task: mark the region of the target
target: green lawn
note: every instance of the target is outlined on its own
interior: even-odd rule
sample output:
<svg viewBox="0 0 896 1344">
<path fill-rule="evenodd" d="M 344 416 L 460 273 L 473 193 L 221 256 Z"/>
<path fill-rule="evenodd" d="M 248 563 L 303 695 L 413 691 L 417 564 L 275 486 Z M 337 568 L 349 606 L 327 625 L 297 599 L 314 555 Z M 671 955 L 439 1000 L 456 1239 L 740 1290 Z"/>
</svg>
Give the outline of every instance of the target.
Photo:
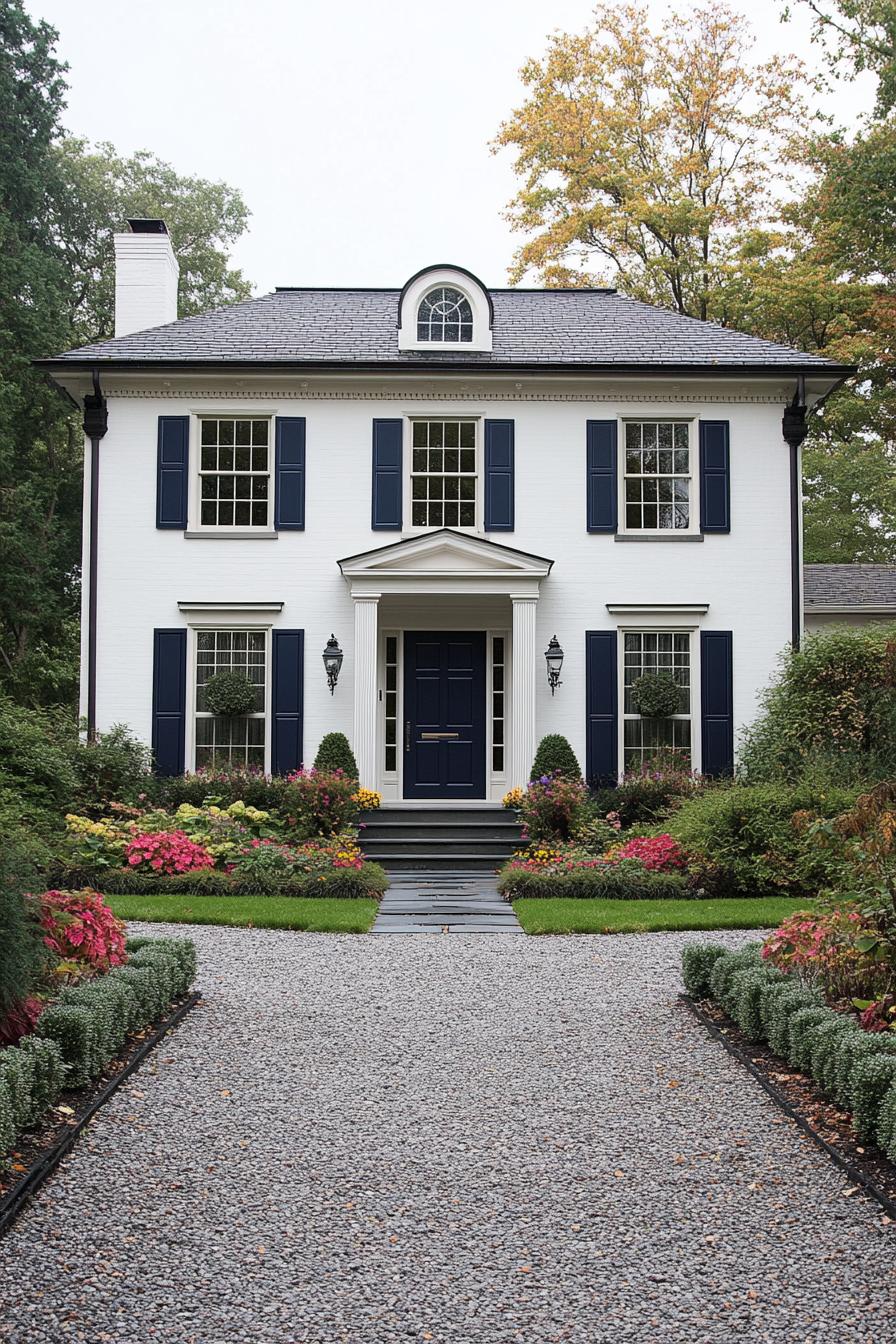
<svg viewBox="0 0 896 1344">
<path fill-rule="evenodd" d="M 318 932 L 364 933 L 370 928 L 377 910 L 377 902 L 372 899 L 305 898 L 266 896 L 250 897 L 191 895 L 107 895 L 107 900 L 117 917 L 130 921 L 149 921 L 283 929 Z"/>
<path fill-rule="evenodd" d="M 623 933 L 680 930 L 706 930 L 767 928 L 774 927 L 793 912 L 806 907 L 806 902 L 780 897 L 760 899 L 676 900 L 562 899 L 523 898 L 513 902 L 513 908 L 527 934 Z"/>
</svg>

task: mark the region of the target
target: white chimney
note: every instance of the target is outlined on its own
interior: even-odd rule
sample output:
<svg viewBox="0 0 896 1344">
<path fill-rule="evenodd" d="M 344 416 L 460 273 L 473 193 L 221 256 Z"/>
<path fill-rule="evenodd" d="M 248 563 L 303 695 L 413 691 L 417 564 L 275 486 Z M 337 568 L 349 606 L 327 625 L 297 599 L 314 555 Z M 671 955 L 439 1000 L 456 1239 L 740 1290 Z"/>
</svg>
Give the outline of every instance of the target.
<svg viewBox="0 0 896 1344">
<path fill-rule="evenodd" d="M 128 219 L 128 232 L 114 235 L 115 257 L 115 336 L 119 337 L 176 321 L 178 316 L 178 287 L 179 267 L 164 220 L 155 219 Z"/>
</svg>

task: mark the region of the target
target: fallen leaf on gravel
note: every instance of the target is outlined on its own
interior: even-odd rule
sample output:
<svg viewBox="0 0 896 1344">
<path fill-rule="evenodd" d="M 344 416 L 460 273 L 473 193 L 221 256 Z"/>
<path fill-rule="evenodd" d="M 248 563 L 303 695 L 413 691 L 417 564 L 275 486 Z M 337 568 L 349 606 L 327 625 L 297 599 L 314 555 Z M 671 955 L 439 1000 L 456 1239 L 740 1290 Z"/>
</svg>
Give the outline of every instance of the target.
<svg viewBox="0 0 896 1344">
<path fill-rule="evenodd" d="M 858 1193 L 858 1187 L 846 1187 L 841 1193 L 842 1196 L 845 1197 L 851 1196 Z"/>
<path fill-rule="evenodd" d="M 625 1174 L 624 1170 L 620 1169 L 616 1169 L 614 1173 L 614 1177 L 620 1178 L 624 1176 Z"/>
<path fill-rule="evenodd" d="M 531 1265 L 519 1265 L 518 1268 L 518 1272 L 525 1273 L 531 1273 L 532 1269 Z"/>
<path fill-rule="evenodd" d="M 226 1097 L 231 1097 L 231 1091 L 224 1089 L 219 1092 L 219 1096 Z"/>
<path fill-rule="evenodd" d="M 681 1086 L 681 1084 L 677 1079 L 672 1079 L 667 1083 L 668 1088 L 677 1088 Z"/>
<path fill-rule="evenodd" d="M 70 1116 L 76 1114 L 72 1108 L 65 1105 L 60 1105 L 55 1108 L 59 1113 Z"/>
<path fill-rule="evenodd" d="M 747 1293 L 748 1299 L 752 1300 L 756 1300 L 758 1296 L 757 1292 L 753 1289 L 749 1289 Z"/>
</svg>

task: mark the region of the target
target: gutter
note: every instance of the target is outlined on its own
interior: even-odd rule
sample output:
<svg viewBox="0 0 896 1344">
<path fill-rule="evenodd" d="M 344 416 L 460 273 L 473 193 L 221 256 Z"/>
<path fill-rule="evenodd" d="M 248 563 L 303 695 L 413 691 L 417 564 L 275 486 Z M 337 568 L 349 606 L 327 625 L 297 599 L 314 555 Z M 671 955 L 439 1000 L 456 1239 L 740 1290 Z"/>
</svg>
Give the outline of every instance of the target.
<svg viewBox="0 0 896 1344">
<path fill-rule="evenodd" d="M 858 370 L 853 365 L 799 363 L 770 365 L 747 365 L 735 363 L 715 363 L 703 365 L 675 363 L 662 364 L 607 362 L 483 362 L 470 361 L 414 363 L 397 361 L 313 360 L 143 359 L 103 359 L 87 356 L 83 359 L 45 359 L 34 361 L 34 367 L 54 376 L 68 372 L 97 371 L 100 366 L 108 372 L 211 373 L 234 373 L 269 372 L 319 374 L 333 373 L 372 376 L 387 374 L 417 374 L 430 377 L 434 374 L 498 374 L 510 376 L 547 374 L 573 376 L 598 374 L 636 376 L 685 375 L 696 378 L 720 374 L 768 378 L 775 375 L 784 378 L 801 374 L 811 377 L 834 377 L 838 380 L 820 402 Z"/>
</svg>

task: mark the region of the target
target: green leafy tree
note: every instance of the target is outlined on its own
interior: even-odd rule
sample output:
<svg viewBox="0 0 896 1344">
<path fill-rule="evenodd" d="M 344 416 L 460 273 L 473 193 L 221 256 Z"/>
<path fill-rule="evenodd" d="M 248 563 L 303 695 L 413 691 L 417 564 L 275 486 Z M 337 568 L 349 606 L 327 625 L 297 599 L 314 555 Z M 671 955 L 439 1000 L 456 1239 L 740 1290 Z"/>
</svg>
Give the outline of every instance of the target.
<svg viewBox="0 0 896 1344">
<path fill-rule="evenodd" d="M 62 190 L 59 220 L 60 245 L 70 279 L 69 319 L 74 340 L 85 343 L 114 335 L 114 233 L 122 230 L 128 218 L 164 218 L 180 265 L 179 314 L 186 317 L 250 297 L 251 285 L 229 262 L 229 250 L 247 227 L 249 211 L 240 193 L 224 183 L 178 174 L 174 168 L 145 150 L 126 158 L 118 155 L 110 143 L 91 146 L 82 139 L 67 137 L 54 147 L 54 160 Z"/>
<path fill-rule="evenodd" d="M 0 555 L 0 687 L 24 703 L 72 704 L 76 695 L 83 441 L 79 420 L 56 390 L 30 366 L 33 359 L 113 334 L 114 262 L 112 236 L 130 216 L 164 216 L 181 262 L 180 310 L 186 314 L 236 301 L 249 295 L 248 282 L 229 264 L 229 249 L 245 229 L 249 211 L 238 192 L 224 184 L 182 175 L 147 151 L 122 159 L 109 144 L 95 147 L 63 135 L 61 120 L 66 94 L 65 67 L 54 54 L 57 33 L 46 23 L 32 21 L 20 0 L 0 0 L 0 125 L 3 129 L 3 152 L 0 156 Z"/>
</svg>

